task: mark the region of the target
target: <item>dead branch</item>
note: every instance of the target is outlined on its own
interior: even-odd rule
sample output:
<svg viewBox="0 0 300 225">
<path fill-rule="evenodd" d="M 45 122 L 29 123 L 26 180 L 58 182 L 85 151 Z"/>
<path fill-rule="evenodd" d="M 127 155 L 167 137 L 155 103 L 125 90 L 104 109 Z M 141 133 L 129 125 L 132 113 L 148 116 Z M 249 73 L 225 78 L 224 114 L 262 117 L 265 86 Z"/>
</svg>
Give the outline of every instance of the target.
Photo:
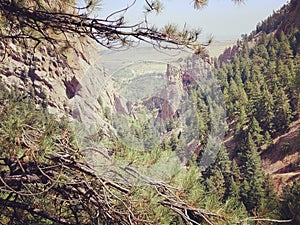
<svg viewBox="0 0 300 225">
<path fill-rule="evenodd" d="M 56 217 L 54 217 L 43 211 L 37 208 L 31 206 L 31 205 L 18 202 L 14 201 L 4 200 L 1 198 L 0 197 L 0 202 L 1 206 L 5 206 L 8 207 L 21 209 L 29 212 L 34 215 L 37 215 L 43 218 L 45 218 L 51 221 L 64 225 L 73 225 L 73 223 L 69 223 L 63 220 L 64 219 L 59 219 Z"/>
<path fill-rule="evenodd" d="M 275 219 L 263 218 L 250 217 L 239 221 L 238 225 L 239 224 L 243 224 L 243 222 L 252 221 L 264 221 L 268 222 L 281 223 L 288 223 L 292 222 L 292 219 L 286 220 L 279 220 Z"/>
</svg>

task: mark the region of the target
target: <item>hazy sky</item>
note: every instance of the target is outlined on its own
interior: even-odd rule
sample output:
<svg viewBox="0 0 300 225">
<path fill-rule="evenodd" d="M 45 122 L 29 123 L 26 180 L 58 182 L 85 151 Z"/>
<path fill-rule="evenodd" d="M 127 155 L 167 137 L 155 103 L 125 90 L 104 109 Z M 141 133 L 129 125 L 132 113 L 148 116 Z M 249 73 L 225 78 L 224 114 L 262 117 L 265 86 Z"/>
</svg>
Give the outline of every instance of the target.
<svg viewBox="0 0 300 225">
<path fill-rule="evenodd" d="M 238 39 L 241 34 L 248 33 L 255 29 L 257 23 L 263 20 L 272 14 L 273 10 L 277 10 L 287 2 L 287 0 L 247 0 L 242 4 L 235 4 L 230 0 L 210 0 L 207 6 L 200 10 L 195 10 L 193 7 L 193 0 L 162 0 L 164 7 L 163 12 L 159 15 L 154 15 L 149 18 L 149 22 L 156 24 L 157 26 L 172 23 L 178 24 L 179 26 L 183 27 L 185 23 L 191 28 L 202 28 L 202 38 L 204 39 L 212 34 L 215 40 Z M 102 10 L 97 13 L 101 16 L 107 15 L 114 10 L 118 10 L 128 5 L 131 1 L 125 0 L 102 0 Z M 144 0 L 137 0 L 137 4 L 127 13 L 127 18 L 129 22 L 133 22 L 144 17 L 142 12 Z"/>
</svg>

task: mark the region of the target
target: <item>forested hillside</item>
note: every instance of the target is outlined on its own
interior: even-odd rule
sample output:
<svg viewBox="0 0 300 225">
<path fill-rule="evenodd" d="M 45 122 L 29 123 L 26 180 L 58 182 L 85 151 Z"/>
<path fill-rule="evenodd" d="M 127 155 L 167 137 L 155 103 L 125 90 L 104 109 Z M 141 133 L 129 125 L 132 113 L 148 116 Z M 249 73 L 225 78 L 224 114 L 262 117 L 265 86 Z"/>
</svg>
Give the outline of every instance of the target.
<svg viewBox="0 0 300 225">
<path fill-rule="evenodd" d="M 0 108 L 0 224 L 61 224 L 65 225 L 112 224 L 235 224 L 249 217 L 242 204 L 237 206 L 230 201 L 224 203 L 216 196 L 204 190 L 200 171 L 194 158 L 190 159 L 184 167 L 172 148 L 173 142 L 160 145 L 151 150 L 132 149 L 108 135 L 107 124 L 114 106 L 119 102 L 111 89 L 100 88 L 96 90 L 91 89 L 91 85 L 107 78 L 105 73 L 93 64 L 95 53 L 88 48 L 97 50 L 96 46 L 88 35 L 105 45 L 110 47 L 118 44 L 128 44 L 126 35 L 170 41 L 186 46 L 195 41 L 194 35 L 184 32 L 185 39 L 181 37 L 176 40 L 176 31 L 172 31 L 172 38 L 156 30 L 146 29 L 141 30 L 140 23 L 136 28 L 136 32 L 132 33 L 133 26 L 126 27 L 121 20 L 98 20 L 88 18 L 86 12 L 79 14 L 72 14 L 75 10 L 74 1 L 54 0 L 56 1 L 20 0 L 14 1 L 2 0 L 0 4 L 1 69 Z M 71 111 L 70 106 L 76 95 L 83 98 L 86 93 L 82 92 L 83 80 L 83 71 L 87 71 L 89 89 L 85 91 L 102 97 L 92 99 L 94 104 L 85 104 L 82 108 L 94 110 L 102 124 L 96 124 L 98 129 L 83 145 L 77 137 L 83 137 L 70 126 L 69 121 L 73 119 L 84 120 L 83 114 Z M 117 33 L 120 26 L 130 29 L 130 33 Z M 94 117 L 87 113 L 88 118 L 95 122 Z M 88 4 L 84 9 L 89 10 L 92 4 Z M 103 26 L 94 27 L 99 23 L 105 23 Z M 100 145 L 90 146 L 91 141 Z M 94 33 L 98 28 L 99 34 Z"/>
<path fill-rule="evenodd" d="M 213 181 L 212 186 L 218 185 L 217 192 L 225 197 L 235 196 L 243 202 L 248 211 L 254 213 L 281 212 L 282 216 L 294 215 L 298 219 L 293 224 L 300 223 L 296 212 L 300 204 L 299 199 L 295 199 L 297 190 L 299 194 L 300 161 L 299 130 L 299 92 L 300 70 L 300 37 L 298 16 L 299 12 L 299 1 L 292 1 L 258 26 L 257 30 L 249 36 L 243 35 L 241 40 L 232 48 L 226 50 L 215 63 L 215 72 L 221 82 L 223 92 L 226 103 L 228 128 L 225 142 L 228 152 L 223 152 L 224 156 L 204 175 Z M 228 157 L 233 160 L 230 167 Z M 282 208 L 279 207 L 279 199 L 281 200 Z"/>
</svg>

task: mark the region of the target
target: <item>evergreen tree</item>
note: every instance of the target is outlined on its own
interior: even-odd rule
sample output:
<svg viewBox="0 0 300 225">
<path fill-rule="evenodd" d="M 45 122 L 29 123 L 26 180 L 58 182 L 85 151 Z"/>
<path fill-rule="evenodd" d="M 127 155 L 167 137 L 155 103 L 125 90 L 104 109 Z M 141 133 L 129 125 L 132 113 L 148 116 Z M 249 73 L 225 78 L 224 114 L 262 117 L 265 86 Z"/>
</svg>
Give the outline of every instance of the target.
<svg viewBox="0 0 300 225">
<path fill-rule="evenodd" d="M 251 71 L 250 73 L 251 64 L 250 66 L 251 62 L 249 58 L 248 60 L 249 55 L 248 57 L 244 56 L 241 55 L 240 58 L 241 56 L 240 62 L 241 60 L 241 77 L 243 84 L 248 80 L 250 79 Z"/>
<path fill-rule="evenodd" d="M 229 159 L 228 153 L 225 147 L 221 147 L 221 148 L 216 157 L 216 158 L 215 162 L 211 164 L 203 174 L 204 178 L 206 178 L 205 183 L 205 185 L 208 191 L 214 191 L 220 198 L 224 200 L 227 199 L 229 190 L 231 173 L 231 163 Z"/>
<path fill-rule="evenodd" d="M 251 134 L 248 134 L 247 143 L 247 149 L 245 153 L 243 172 L 244 176 L 244 180 L 242 188 L 242 191 L 245 191 L 245 193 L 242 193 L 242 199 L 248 211 L 256 210 L 257 211 L 261 209 L 264 196 L 263 183 L 264 182 L 260 156 L 257 151 L 255 144 L 252 138 Z"/>
<path fill-rule="evenodd" d="M 272 142 L 272 138 L 268 130 L 267 130 L 264 135 L 264 145 L 265 143 L 268 147 Z"/>
<path fill-rule="evenodd" d="M 239 110 L 240 106 L 239 97 L 239 89 L 234 79 L 232 78 L 230 78 L 228 93 L 228 101 L 232 103 L 232 105 L 228 106 L 228 112 L 230 116 L 235 115 L 236 115 Z"/>
<path fill-rule="evenodd" d="M 264 77 L 262 73 L 261 72 L 261 67 L 260 63 L 255 63 L 255 61 L 252 65 L 251 72 L 251 76 L 250 80 L 253 82 L 255 82 L 260 85 L 256 86 L 257 90 L 258 89 L 260 88 L 263 83 L 264 85 Z"/>
<path fill-rule="evenodd" d="M 245 89 L 249 99 L 249 105 L 250 111 L 251 113 L 255 113 L 258 112 L 259 108 L 259 105 L 261 101 L 262 96 L 261 89 L 261 84 L 256 81 L 246 81 L 245 85 Z"/>
<path fill-rule="evenodd" d="M 253 116 L 250 122 L 249 127 L 249 132 L 252 136 L 254 141 L 257 145 L 257 146 L 261 146 L 263 142 L 262 128 L 260 126 L 258 122 L 254 116 Z"/>
<path fill-rule="evenodd" d="M 239 183 L 238 183 L 235 181 L 233 176 L 230 177 L 230 178 L 228 190 L 227 198 L 232 198 L 238 200 L 240 200 L 240 187 Z"/>
<path fill-rule="evenodd" d="M 204 184 L 205 189 L 207 192 L 212 194 L 216 196 L 218 199 L 223 200 L 226 190 L 225 184 L 225 180 L 223 175 L 221 171 L 217 168 L 210 168 L 208 177 L 204 176 L 205 179 L 203 184 Z"/>
<path fill-rule="evenodd" d="M 300 224 L 300 213 L 299 215 L 300 209 L 300 181 L 295 181 L 292 185 L 288 185 L 284 188 L 282 196 L 283 197 L 283 201 L 281 205 L 281 210 L 282 218 L 285 219 L 292 219 L 291 225 L 296 225 Z"/>
<path fill-rule="evenodd" d="M 233 73 L 233 78 L 238 86 L 242 86 L 243 83 L 241 77 L 241 66 L 240 57 L 238 56 L 234 56 L 233 61 L 232 59 L 232 63 L 233 67 L 232 67 L 234 74 Z"/>
<path fill-rule="evenodd" d="M 232 160 L 231 165 L 231 169 L 232 175 L 234 179 L 234 180 L 236 183 L 240 183 L 240 182 L 242 179 L 242 175 L 238 165 L 236 161 L 237 160 Z"/>
<path fill-rule="evenodd" d="M 278 39 L 279 39 L 280 44 L 279 45 L 278 58 L 279 58 L 285 62 L 289 59 L 293 57 L 293 52 L 292 50 L 289 42 L 288 39 L 284 33 L 285 32 L 281 32 Z"/>
<path fill-rule="evenodd" d="M 254 51 L 252 53 L 252 59 L 253 65 L 259 66 L 259 67 L 263 68 L 267 63 L 269 59 L 269 57 L 268 52 L 266 48 L 263 44 L 258 44 L 260 45 L 256 45 L 253 49 Z"/>
<path fill-rule="evenodd" d="M 244 128 L 248 121 L 247 115 L 245 109 L 246 108 L 242 105 L 240 109 L 239 116 L 238 114 L 238 119 L 235 129 L 235 135 L 238 135 Z"/>
<path fill-rule="evenodd" d="M 264 73 L 266 76 L 267 77 L 266 84 L 268 88 L 267 90 L 273 90 L 275 85 L 279 86 L 279 79 L 276 72 L 276 61 L 270 60 L 265 69 L 265 71 Z"/>
<path fill-rule="evenodd" d="M 250 212 L 253 208 L 255 206 L 252 206 L 251 202 L 248 201 L 251 200 L 249 196 L 250 196 L 251 186 L 250 188 L 249 182 L 245 179 L 244 179 L 241 184 L 240 193 L 240 198 L 245 206 L 248 212 Z"/>
<path fill-rule="evenodd" d="M 288 97 L 282 89 L 279 89 L 275 95 L 276 99 L 275 104 L 275 117 L 276 115 L 275 125 L 278 131 L 279 130 L 285 130 L 288 126 L 290 122 L 292 117 L 291 110 Z"/>
<path fill-rule="evenodd" d="M 280 212 L 279 214 L 280 208 L 280 207 L 277 195 L 276 196 L 274 185 L 272 180 L 270 176 L 266 176 L 264 183 L 264 191 L 265 193 L 263 207 L 265 212 L 266 210 L 265 216 L 267 216 L 271 218 L 279 218 Z"/>
<path fill-rule="evenodd" d="M 285 90 L 285 89 L 289 88 L 289 86 L 292 81 L 294 76 L 293 75 L 293 71 L 290 70 L 288 66 L 289 65 L 292 67 L 291 65 L 290 59 L 285 62 L 280 59 L 275 63 L 277 64 L 276 71 L 277 76 L 280 81 L 279 83 L 278 81 L 278 87 L 279 87 Z M 292 69 L 294 68 L 290 68 Z M 289 64 L 288 63 L 289 61 Z"/>
<path fill-rule="evenodd" d="M 242 54 L 240 54 L 244 57 L 242 58 L 248 59 L 249 57 L 249 50 L 250 52 L 249 47 L 248 36 L 249 35 L 245 34 L 243 35 L 242 36 Z"/>
<path fill-rule="evenodd" d="M 266 85 L 263 86 L 262 97 L 259 103 L 258 104 L 255 112 L 254 115 L 257 119 L 261 125 L 261 127 L 265 130 L 273 131 L 273 125 L 275 117 L 275 105 L 272 94 L 269 92 L 266 86 Z"/>
<path fill-rule="evenodd" d="M 218 153 L 217 158 L 216 166 L 218 167 L 222 174 L 224 178 L 224 184 L 225 188 L 224 199 L 227 199 L 230 185 L 231 169 L 231 162 L 230 162 L 228 153 L 226 148 L 223 146 Z"/>
<path fill-rule="evenodd" d="M 241 184 L 241 178 L 242 176 L 239 169 L 237 164 L 235 160 L 232 160 L 231 165 L 231 173 L 229 185 L 228 190 L 228 198 L 233 198 L 237 200 L 240 200 Z"/>
</svg>

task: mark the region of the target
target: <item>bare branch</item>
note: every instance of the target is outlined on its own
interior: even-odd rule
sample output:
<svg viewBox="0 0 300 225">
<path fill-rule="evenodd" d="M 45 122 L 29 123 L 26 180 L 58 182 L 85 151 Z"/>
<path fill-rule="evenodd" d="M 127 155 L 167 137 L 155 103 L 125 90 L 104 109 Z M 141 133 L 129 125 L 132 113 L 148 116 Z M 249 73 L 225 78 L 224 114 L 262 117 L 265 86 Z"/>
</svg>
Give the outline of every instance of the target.
<svg viewBox="0 0 300 225">
<path fill-rule="evenodd" d="M 241 221 L 237 224 L 243 224 L 243 222 L 252 221 L 264 221 L 268 222 L 281 223 L 288 223 L 292 222 L 292 219 L 286 220 L 279 220 L 275 219 L 263 218 L 250 217 L 242 220 L 239 220 Z"/>
<path fill-rule="evenodd" d="M 45 218 L 51 221 L 64 225 L 74 225 L 71 223 L 69 223 L 63 220 L 64 219 L 58 219 L 60 218 L 50 216 L 49 214 L 37 208 L 32 207 L 30 204 L 26 204 L 14 201 L 4 200 L 0 198 L 0 202 L 1 206 L 5 206 L 15 208 L 21 209 L 27 211 L 32 214 L 35 215 L 37 215 L 43 218 Z"/>
</svg>

